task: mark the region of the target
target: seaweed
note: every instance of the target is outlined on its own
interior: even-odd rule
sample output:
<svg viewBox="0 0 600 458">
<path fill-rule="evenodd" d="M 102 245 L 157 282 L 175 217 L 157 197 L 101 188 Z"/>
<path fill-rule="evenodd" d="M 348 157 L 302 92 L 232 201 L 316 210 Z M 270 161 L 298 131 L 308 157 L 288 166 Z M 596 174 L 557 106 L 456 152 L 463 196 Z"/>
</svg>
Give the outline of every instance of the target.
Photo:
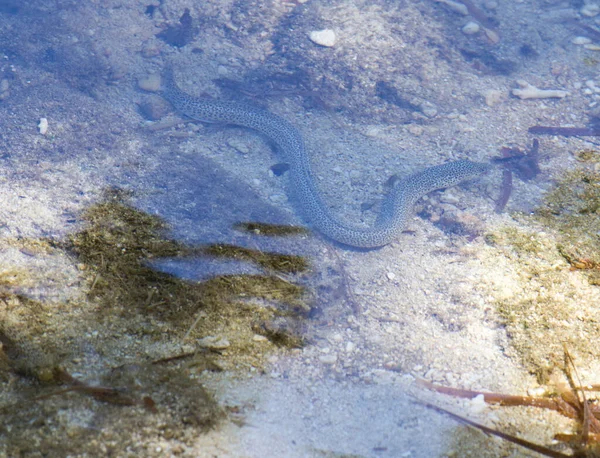
<svg viewBox="0 0 600 458">
<path fill-rule="evenodd" d="M 459 421 L 486 433 L 491 434 L 528 449 L 549 457 L 590 456 L 596 456 L 600 448 L 600 408 L 595 400 L 588 399 L 585 393 L 598 390 L 599 386 L 583 386 L 579 376 L 573 358 L 565 345 L 564 348 L 563 372 L 568 382 L 566 386 L 556 386 L 556 392 L 548 396 L 510 395 L 496 393 L 461 389 L 437 385 L 422 379 L 418 379 L 417 383 L 431 390 L 451 396 L 469 399 L 481 397 L 485 403 L 503 406 L 526 406 L 555 411 L 564 416 L 577 421 L 577 432 L 573 434 L 557 433 L 553 438 L 559 442 L 561 447 L 565 444 L 571 448 L 573 455 L 564 453 L 485 426 L 429 403 L 425 403 L 426 406 L 448 415 Z"/>
<path fill-rule="evenodd" d="M 309 311 L 304 286 L 297 284 L 293 274 L 306 272 L 308 264 L 301 256 L 270 253 L 229 245 L 190 246 L 167 237 L 169 226 L 161 219 L 136 209 L 130 202 L 131 193 L 113 188 L 80 216 L 80 229 L 63 240 L 55 239 L 6 241 L 30 256 L 48 252 L 69 259 L 77 268 L 82 292 L 65 302 L 48 303 L 14 292 L 33 280 L 25 273 L 10 268 L 0 273 L 0 376 L 8 382 L 0 400 L 0 455 L 27 456 L 43 449 L 50 456 L 93 454 L 118 455 L 135 451 L 138 456 L 163 456 L 153 445 L 157 440 L 170 439 L 187 446 L 226 417 L 226 409 L 220 407 L 198 378 L 203 371 L 238 370 L 261 367 L 270 353 L 304 345 L 304 321 Z M 266 273 L 257 275 L 218 275 L 204 282 L 187 281 L 153 269 L 150 261 L 161 258 L 212 257 L 216 255 L 241 259 L 259 265 Z M 224 350 L 201 347 L 206 336 L 226 337 Z M 258 333 L 270 333 L 266 341 L 254 338 Z"/>
<path fill-rule="evenodd" d="M 540 207 L 530 214 L 515 214 L 514 218 L 520 219 L 533 227 L 527 230 L 508 226 L 487 236 L 487 241 L 500 249 L 504 257 L 512 267 L 508 283 L 496 278 L 492 283 L 502 292 L 495 304 L 513 348 L 524 366 L 542 383 L 547 380 L 549 371 L 556 365 L 560 355 L 560 342 L 564 342 L 575 351 L 590 358 L 599 357 L 598 347 L 589 343 L 598 333 L 598 307 L 589 297 L 595 286 L 600 283 L 600 270 L 596 268 L 600 261 L 598 230 L 600 226 L 600 177 L 593 165 L 583 164 L 575 170 L 565 173 L 546 195 Z M 585 339 L 580 336 L 592 336 Z"/>
</svg>

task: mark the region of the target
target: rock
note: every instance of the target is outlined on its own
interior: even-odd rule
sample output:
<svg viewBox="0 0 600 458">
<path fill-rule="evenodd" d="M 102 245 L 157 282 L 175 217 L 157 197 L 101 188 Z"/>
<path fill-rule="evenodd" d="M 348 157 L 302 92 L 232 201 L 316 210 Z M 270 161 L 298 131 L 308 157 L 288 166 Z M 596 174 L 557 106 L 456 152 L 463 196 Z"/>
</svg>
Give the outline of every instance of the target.
<svg viewBox="0 0 600 458">
<path fill-rule="evenodd" d="M 336 363 L 337 359 L 337 355 L 332 353 L 333 354 L 325 354 L 320 356 L 319 359 L 322 363 L 328 365 L 332 365 Z"/>
<path fill-rule="evenodd" d="M 572 43 L 576 45 L 583 45 L 587 44 L 592 43 L 592 40 L 586 37 L 581 36 L 577 36 L 572 39 L 571 42 Z"/>
<path fill-rule="evenodd" d="M 160 80 L 160 75 L 156 74 L 151 74 L 146 77 L 139 80 L 138 83 L 138 87 L 143 90 L 151 92 L 157 92 L 160 88 L 161 78 Z"/>
<path fill-rule="evenodd" d="M 595 3 L 587 3 L 581 8 L 580 13 L 585 16 L 589 17 L 593 17 L 598 15 L 600 12 L 600 5 Z"/>
<path fill-rule="evenodd" d="M 438 110 L 431 102 L 425 101 L 420 104 L 421 111 L 426 117 L 430 118 L 434 118 L 438 114 Z"/>
<path fill-rule="evenodd" d="M 504 95 L 501 91 L 493 89 L 491 89 L 486 91 L 482 94 L 485 99 L 485 102 L 487 106 L 491 107 L 498 104 L 499 103 L 504 99 Z"/>
<path fill-rule="evenodd" d="M 333 47 L 336 43 L 336 36 L 334 31 L 330 29 L 327 29 L 319 31 L 313 31 L 309 33 L 309 38 L 312 42 L 321 46 L 328 47 Z"/>
<path fill-rule="evenodd" d="M 47 133 L 48 129 L 48 122 L 47 118 L 43 117 L 41 118 L 40 118 L 38 126 L 39 132 L 41 135 L 45 135 Z"/>
<path fill-rule="evenodd" d="M 462 31 L 464 34 L 471 35 L 478 33 L 480 30 L 480 28 L 479 24 L 473 21 L 470 21 L 462 27 Z"/>
</svg>

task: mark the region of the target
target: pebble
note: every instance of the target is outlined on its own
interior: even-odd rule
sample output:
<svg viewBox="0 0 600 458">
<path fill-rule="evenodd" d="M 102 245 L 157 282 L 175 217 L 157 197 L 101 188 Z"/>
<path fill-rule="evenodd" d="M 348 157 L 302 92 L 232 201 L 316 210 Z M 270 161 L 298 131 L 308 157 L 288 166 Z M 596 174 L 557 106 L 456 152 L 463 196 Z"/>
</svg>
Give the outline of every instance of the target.
<svg viewBox="0 0 600 458">
<path fill-rule="evenodd" d="M 472 35 L 478 33 L 480 30 L 480 25 L 474 21 L 470 21 L 462 27 L 462 32 L 467 35 Z"/>
<path fill-rule="evenodd" d="M 422 112 L 426 117 L 431 118 L 435 117 L 438 113 L 438 109 L 430 102 L 426 101 L 422 103 L 420 107 Z"/>
<path fill-rule="evenodd" d="M 138 87 L 143 90 L 151 92 L 157 92 L 160 88 L 161 79 L 159 74 L 151 74 L 146 77 L 138 80 Z"/>
<path fill-rule="evenodd" d="M 330 340 L 334 342 L 340 342 L 343 340 L 343 336 L 341 334 L 337 333 L 331 335 Z"/>
<path fill-rule="evenodd" d="M 309 38 L 312 42 L 321 46 L 328 47 L 333 47 L 336 43 L 336 36 L 334 31 L 330 29 L 327 29 L 319 31 L 313 31 L 309 33 Z"/>
<path fill-rule="evenodd" d="M 259 334 L 255 334 L 252 339 L 253 341 L 258 342 L 264 342 L 268 340 L 267 337 L 264 336 Z"/>
<path fill-rule="evenodd" d="M 585 16 L 590 17 L 592 17 L 597 16 L 600 12 L 600 5 L 596 3 L 587 3 L 581 8 L 580 13 Z"/>
<path fill-rule="evenodd" d="M 47 133 L 48 129 L 48 122 L 47 118 L 43 117 L 41 118 L 40 118 L 38 126 L 39 132 L 41 135 L 45 135 Z"/>
<path fill-rule="evenodd" d="M 487 406 L 483 394 L 480 394 L 471 399 L 469 407 L 470 412 L 475 415 L 479 414 L 486 410 Z"/>
<path fill-rule="evenodd" d="M 396 275 L 392 272 L 387 272 L 387 275 L 386 273 L 387 278 L 391 281 L 395 279 L 396 277 Z"/>
<path fill-rule="evenodd" d="M 579 36 L 572 38 L 571 42 L 576 45 L 583 45 L 588 44 L 592 42 L 592 40 L 586 37 Z"/>
<path fill-rule="evenodd" d="M 319 356 L 319 360 L 324 364 L 331 365 L 335 364 L 337 361 L 337 355 L 333 353 L 331 354 L 326 354 Z"/>
<path fill-rule="evenodd" d="M 485 102 L 487 106 L 491 107 L 498 104 L 499 103 L 503 101 L 504 95 L 501 91 L 493 89 L 491 89 L 484 92 L 483 95 L 485 99 Z"/>
<path fill-rule="evenodd" d="M 537 387 L 529 389 L 528 388 L 527 392 L 529 396 L 538 397 L 545 396 L 549 393 L 547 393 L 547 389 L 544 387 Z"/>
</svg>

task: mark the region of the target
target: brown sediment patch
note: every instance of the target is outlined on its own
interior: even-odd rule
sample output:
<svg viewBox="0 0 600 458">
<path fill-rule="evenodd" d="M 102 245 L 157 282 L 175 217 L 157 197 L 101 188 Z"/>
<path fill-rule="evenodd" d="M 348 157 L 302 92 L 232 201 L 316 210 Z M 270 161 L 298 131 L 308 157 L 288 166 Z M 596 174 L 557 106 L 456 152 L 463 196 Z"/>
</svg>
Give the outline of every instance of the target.
<svg viewBox="0 0 600 458">
<path fill-rule="evenodd" d="M 10 269 L 0 273 L 0 376 L 11 383 L 0 398 L 0 441 L 7 456 L 23 456 L 41 449 L 53 454 L 121 454 L 130 449 L 143 456 L 164 456 L 165 451 L 156 444 L 180 444 L 181 451 L 226 416 L 226 411 L 202 385 L 201 373 L 206 370 L 260 370 L 268 355 L 302 345 L 304 316 L 310 308 L 306 303 L 306 291 L 294 275 L 308 271 L 308 264 L 301 256 L 274 254 L 230 246 L 222 253 L 214 247 L 189 246 L 167 237 L 168 227 L 161 219 L 138 210 L 129 203 L 127 193 L 111 188 L 100 202 L 87 209 L 82 216 L 83 228 L 62 242 L 52 240 L 7 242 L 35 255 L 40 249 L 58 256 L 69 257 L 78 268 L 81 293 L 65 302 L 49 302 L 16 292 L 21 284 L 33 282 L 26 270 Z M 152 268 L 149 261 L 165 257 L 207 256 L 207 250 L 212 258 L 220 255 L 257 264 L 265 273 L 250 275 L 220 275 L 203 282 L 184 280 Z M 258 333 L 268 338 L 255 338 Z"/>
</svg>

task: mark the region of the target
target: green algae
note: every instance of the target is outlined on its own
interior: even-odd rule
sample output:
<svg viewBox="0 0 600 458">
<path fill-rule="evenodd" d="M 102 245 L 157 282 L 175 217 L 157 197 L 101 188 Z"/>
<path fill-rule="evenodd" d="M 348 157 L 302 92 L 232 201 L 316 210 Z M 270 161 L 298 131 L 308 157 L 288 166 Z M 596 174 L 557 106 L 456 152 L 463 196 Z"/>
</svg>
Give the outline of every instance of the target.
<svg viewBox="0 0 600 458">
<path fill-rule="evenodd" d="M 165 238 L 167 227 L 160 218 L 141 212 L 127 204 L 121 191 L 112 191 L 105 200 L 83 214 L 83 219 L 88 222 L 88 227 L 70 237 L 70 246 L 80 260 L 86 264 L 91 284 L 90 295 L 103 302 L 102 310 L 113 316 L 117 307 L 119 313 L 146 316 L 152 315 L 168 321 L 174 328 L 187 329 L 195 315 L 202 310 L 212 313 L 213 318 L 227 314 L 229 321 L 234 314 L 243 315 L 244 310 L 235 304 L 233 314 L 226 311 L 232 307 L 232 299 L 242 296 L 280 302 L 296 308 L 302 305 L 305 298 L 303 287 L 272 274 L 244 275 L 221 275 L 200 283 L 190 282 L 156 270 L 149 265 L 150 260 L 168 257 L 182 258 L 202 254 L 215 257 L 232 258 L 253 262 L 272 271 L 287 273 L 303 271 L 307 269 L 306 261 L 300 256 L 273 254 L 230 245 L 211 245 L 204 247 L 193 247 Z"/>
<path fill-rule="evenodd" d="M 0 272 L 0 375 L 12 385 L 0 395 L 0 452 L 12 456 L 33 456 L 41 448 L 50 454 L 105 455 L 165 456 L 158 445 L 168 439 L 190 446 L 199 434 L 212 428 L 225 418 L 224 410 L 201 384 L 201 371 L 226 369 L 240 371 L 260 369 L 270 354 L 301 346 L 304 318 L 310 309 L 305 288 L 291 274 L 307 272 L 307 262 L 299 256 L 266 253 L 233 246 L 189 246 L 168 237 L 168 226 L 159 218 L 136 209 L 129 202 L 130 194 L 111 188 L 100 202 L 87 209 L 81 216 L 81 229 L 64 240 L 22 240 L 5 242 L 31 254 L 42 253 L 71 258 L 80 276 L 81 294 L 64 302 L 46 302 L 17 293 L 20 286 L 36 281 L 24 270 L 8 268 Z M 193 282 L 153 269 L 150 261 L 166 257 L 220 256 L 254 263 L 266 272 L 253 275 L 220 275 L 203 282 Z M 203 348 L 199 340 L 207 335 L 226 338 L 227 344 L 223 349 Z M 95 385 L 111 390 L 109 397 Z M 267 340 L 255 339 L 256 334 L 266 335 Z M 91 377 L 94 381 L 87 384 L 84 377 Z"/>
<path fill-rule="evenodd" d="M 298 273 L 307 271 L 309 267 L 307 261 L 304 257 L 296 255 L 289 255 L 274 253 L 268 253 L 258 250 L 226 244 L 217 244 L 208 246 L 203 250 L 204 254 L 222 258 L 233 259 L 253 262 L 263 268 L 273 271 L 285 273 Z"/>
<path fill-rule="evenodd" d="M 531 215 L 523 215 L 519 217 L 528 229 L 512 227 L 504 228 L 488 236 L 487 241 L 503 252 L 511 267 L 511 281 L 517 286 L 511 287 L 511 293 L 496 301 L 496 306 L 506 328 L 514 350 L 526 367 L 533 373 L 537 374 L 540 383 L 547 383 L 549 375 L 554 369 L 563 365 L 563 345 L 583 359 L 597 359 L 600 355 L 600 350 L 595 343 L 600 337 L 600 308 L 590 298 L 598 284 L 598 269 L 592 267 L 600 264 L 600 174 L 591 167 L 584 166 L 565 174 L 545 197 L 541 206 Z M 576 260 L 586 260 L 582 265 L 592 266 L 588 269 L 573 269 Z"/>
</svg>

